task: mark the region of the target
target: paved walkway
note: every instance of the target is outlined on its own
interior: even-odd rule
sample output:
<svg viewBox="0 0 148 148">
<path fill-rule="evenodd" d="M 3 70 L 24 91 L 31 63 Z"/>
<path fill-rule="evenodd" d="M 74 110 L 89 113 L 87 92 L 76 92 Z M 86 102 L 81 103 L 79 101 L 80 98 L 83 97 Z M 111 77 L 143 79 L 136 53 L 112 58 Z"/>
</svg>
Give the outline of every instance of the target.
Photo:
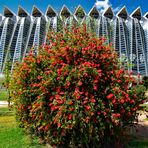
<svg viewBox="0 0 148 148">
<path fill-rule="evenodd" d="M 0 108 L 3 107 L 8 107 L 8 102 L 6 101 L 0 101 Z M 10 103 L 11 105 L 13 104 L 11 103 Z"/>
</svg>

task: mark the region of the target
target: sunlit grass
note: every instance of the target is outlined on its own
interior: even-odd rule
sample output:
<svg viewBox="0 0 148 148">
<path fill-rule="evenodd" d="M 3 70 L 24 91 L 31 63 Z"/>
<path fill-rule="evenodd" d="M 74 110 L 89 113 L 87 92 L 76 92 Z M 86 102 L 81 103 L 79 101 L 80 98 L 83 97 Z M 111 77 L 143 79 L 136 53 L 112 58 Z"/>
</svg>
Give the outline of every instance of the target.
<svg viewBox="0 0 148 148">
<path fill-rule="evenodd" d="M 8 98 L 8 94 L 7 90 L 0 90 L 0 101 L 6 101 Z"/>
<path fill-rule="evenodd" d="M 13 111 L 10 111 L 6 108 L 0 108 L 0 148 L 31 148 L 45 148 L 45 146 L 40 146 L 42 145 L 38 144 L 37 139 L 35 142 L 35 140 L 33 141 L 29 136 L 24 133 L 23 129 L 22 129 L 17 126 L 15 118 L 14 113 Z"/>
</svg>

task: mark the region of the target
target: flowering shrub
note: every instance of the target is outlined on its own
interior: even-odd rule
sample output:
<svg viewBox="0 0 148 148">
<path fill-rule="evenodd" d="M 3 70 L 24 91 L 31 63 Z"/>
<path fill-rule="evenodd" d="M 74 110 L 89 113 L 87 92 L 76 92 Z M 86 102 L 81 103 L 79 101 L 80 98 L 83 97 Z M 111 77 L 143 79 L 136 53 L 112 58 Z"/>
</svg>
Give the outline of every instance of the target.
<svg viewBox="0 0 148 148">
<path fill-rule="evenodd" d="M 133 76 L 127 73 L 118 66 L 118 61 L 117 56 L 111 45 L 105 45 L 105 38 L 98 38 L 87 30 L 85 25 L 79 29 L 75 28 L 70 32 L 66 30 L 64 34 L 51 32 L 48 36 L 50 44 L 41 46 L 37 55 L 33 48 L 21 64 L 17 64 L 12 77 L 11 88 L 13 92 L 13 96 L 15 103 L 18 122 L 33 135 L 36 135 L 46 142 L 53 146 L 68 147 L 72 146 L 75 147 L 97 147 L 107 141 L 111 142 L 114 138 L 117 144 L 119 135 L 120 135 L 124 132 L 126 127 L 132 124 L 137 118 L 137 113 L 136 111 L 140 109 L 139 104 L 143 103 L 144 95 L 136 94 L 136 85 Z"/>
</svg>

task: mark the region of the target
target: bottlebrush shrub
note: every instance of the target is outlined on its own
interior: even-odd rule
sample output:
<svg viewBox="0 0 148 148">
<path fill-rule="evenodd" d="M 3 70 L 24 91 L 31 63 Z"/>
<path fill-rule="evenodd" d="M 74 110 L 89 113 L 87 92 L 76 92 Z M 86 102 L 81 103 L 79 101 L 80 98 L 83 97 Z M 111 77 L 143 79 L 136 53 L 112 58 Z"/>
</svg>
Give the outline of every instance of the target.
<svg viewBox="0 0 148 148">
<path fill-rule="evenodd" d="M 11 87 L 15 104 L 18 122 L 26 129 L 29 130 L 32 135 L 36 135 L 46 142 L 53 146 L 68 147 L 97 147 L 106 141 L 112 141 L 117 143 L 119 136 L 124 132 L 126 127 L 133 124 L 137 117 L 137 112 L 140 108 L 139 105 L 144 101 L 144 94 L 140 95 L 136 93 L 136 85 L 133 76 L 127 73 L 118 66 L 118 58 L 111 45 L 106 45 L 104 38 L 98 38 L 86 30 L 85 24 L 83 27 L 77 28 L 73 28 L 71 32 L 66 30 L 64 34 L 51 32 L 48 36 L 50 44 L 41 46 L 37 55 L 35 49 L 32 49 L 31 51 L 22 63 L 18 64 L 14 70 L 11 82 Z M 117 141 L 113 141 L 114 138 Z"/>
</svg>

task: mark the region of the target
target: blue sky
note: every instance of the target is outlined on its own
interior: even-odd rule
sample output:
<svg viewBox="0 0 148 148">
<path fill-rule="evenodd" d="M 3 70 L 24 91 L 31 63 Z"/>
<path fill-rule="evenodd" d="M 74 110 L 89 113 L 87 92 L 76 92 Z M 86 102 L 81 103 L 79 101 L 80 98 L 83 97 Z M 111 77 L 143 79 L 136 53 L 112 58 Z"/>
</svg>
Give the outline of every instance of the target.
<svg viewBox="0 0 148 148">
<path fill-rule="evenodd" d="M 79 4 L 83 6 L 83 7 L 86 11 L 88 13 L 91 8 L 96 2 L 96 0 L 0 0 L 0 13 L 3 13 L 3 10 L 4 6 L 8 6 L 8 8 L 9 8 L 16 13 L 17 13 L 18 5 L 20 5 L 26 9 L 30 14 L 31 13 L 32 7 L 34 5 L 36 5 L 44 14 L 49 4 L 53 6 L 53 8 L 54 8 L 59 11 L 63 4 L 67 5 L 70 10 L 74 11 L 74 10 Z M 141 6 L 142 10 L 142 13 L 145 14 L 148 10 L 148 0 L 104 0 L 107 2 L 107 6 L 110 5 L 111 5 L 117 14 L 118 10 L 122 8 L 122 6 L 126 5 L 128 10 L 129 14 L 133 12 L 138 6 Z M 102 0 L 101 0 L 99 1 L 104 1 Z M 96 3 L 99 4 L 99 2 Z M 106 7 L 106 4 L 105 5 Z"/>
</svg>

